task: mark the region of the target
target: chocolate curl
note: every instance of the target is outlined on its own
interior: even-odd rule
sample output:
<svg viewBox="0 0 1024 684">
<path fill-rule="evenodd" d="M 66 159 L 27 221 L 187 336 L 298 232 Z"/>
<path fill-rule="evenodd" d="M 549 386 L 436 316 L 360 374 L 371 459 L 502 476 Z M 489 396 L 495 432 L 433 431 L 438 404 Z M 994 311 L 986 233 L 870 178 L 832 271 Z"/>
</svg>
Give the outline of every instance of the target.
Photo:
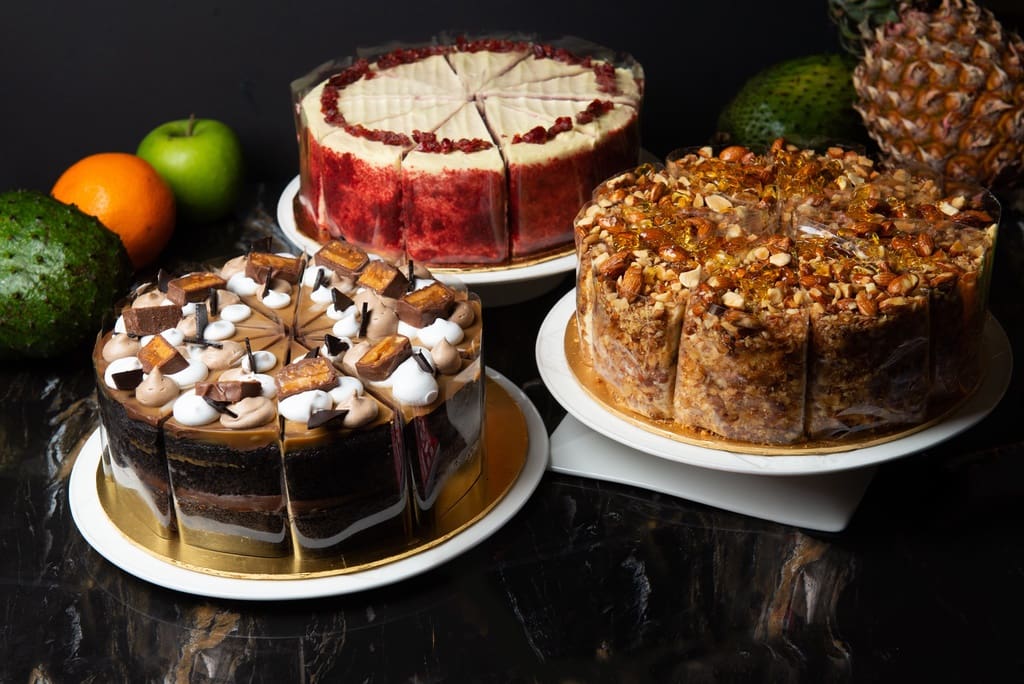
<svg viewBox="0 0 1024 684">
<path fill-rule="evenodd" d="M 171 275 L 161 268 L 157 275 L 157 287 L 160 292 L 166 294 L 168 290 L 168 284 L 173 279 Z"/>
<path fill-rule="evenodd" d="M 309 359 L 313 359 L 319 357 L 320 353 L 320 347 L 314 347 L 307 352 L 302 358 Z"/>
<path fill-rule="evenodd" d="M 219 291 L 215 288 L 211 288 L 209 297 L 210 303 L 209 311 L 210 309 L 210 314 L 215 316 L 219 315 Z"/>
<path fill-rule="evenodd" d="M 195 337 L 185 337 L 184 342 L 197 345 L 219 349 L 223 348 L 223 343 L 211 341 L 201 338 Z"/>
<path fill-rule="evenodd" d="M 417 350 L 413 355 L 413 357 L 420 369 L 424 372 L 434 375 L 435 369 L 425 357 L 422 350 Z"/>
<path fill-rule="evenodd" d="M 414 261 L 410 258 L 407 265 L 407 277 L 408 283 L 407 292 L 411 292 L 415 290 L 415 280 L 416 278 L 414 272 Z"/>
<path fill-rule="evenodd" d="M 265 298 L 271 290 L 271 283 L 272 279 L 271 274 L 271 270 L 268 266 L 259 270 L 259 282 L 264 282 L 264 287 L 260 295 L 261 299 Z"/>
<path fill-rule="evenodd" d="M 368 302 L 364 301 L 362 305 L 360 327 L 358 333 L 358 337 L 365 337 L 369 322 L 369 313 Z"/>
<path fill-rule="evenodd" d="M 333 308 L 340 313 L 347 309 L 347 308 L 353 304 L 353 300 L 338 289 L 333 287 L 331 291 L 332 301 Z"/>
<path fill-rule="evenodd" d="M 216 400 L 208 396 L 204 396 L 203 398 L 205 402 L 213 408 L 219 413 L 227 415 L 233 418 L 237 418 L 239 416 L 228 408 L 228 402 Z"/>
<path fill-rule="evenodd" d="M 246 354 L 249 360 L 250 368 L 250 372 L 255 374 L 257 371 L 256 360 L 253 352 L 251 346 L 250 340 L 247 336 L 244 340 L 246 350 Z"/>
<path fill-rule="evenodd" d="M 349 345 L 339 338 L 330 334 L 325 334 L 324 339 L 328 354 L 332 356 L 337 356 L 348 349 Z"/>
<path fill-rule="evenodd" d="M 111 378 L 116 388 L 120 390 L 133 390 L 143 382 L 144 372 L 142 368 L 137 368 L 112 374 Z"/>
<path fill-rule="evenodd" d="M 204 302 L 198 302 L 195 309 L 196 313 L 196 337 L 200 340 L 204 339 L 205 328 L 208 326 L 209 320 L 206 303 Z"/>
<path fill-rule="evenodd" d="M 322 267 L 317 267 L 317 274 L 313 286 L 313 291 L 315 291 L 321 287 L 321 286 L 326 285 L 325 279 L 326 275 L 325 269 Z M 332 296 L 333 299 L 333 293 Z"/>
<path fill-rule="evenodd" d="M 348 409 L 324 409 L 312 412 L 307 422 L 307 429 L 313 429 L 320 427 L 325 427 L 330 428 L 341 427 L 343 420 L 348 413 Z"/>
</svg>

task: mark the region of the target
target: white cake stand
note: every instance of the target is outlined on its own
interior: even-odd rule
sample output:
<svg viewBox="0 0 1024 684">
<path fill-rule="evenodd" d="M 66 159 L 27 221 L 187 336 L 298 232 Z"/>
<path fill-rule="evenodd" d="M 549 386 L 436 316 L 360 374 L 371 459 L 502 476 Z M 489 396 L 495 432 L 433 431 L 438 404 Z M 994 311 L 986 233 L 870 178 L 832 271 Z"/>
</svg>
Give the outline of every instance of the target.
<svg viewBox="0 0 1024 684">
<path fill-rule="evenodd" d="M 551 393 L 569 414 L 550 436 L 550 470 L 637 486 L 754 517 L 816 530 L 835 532 L 845 529 L 880 463 L 916 453 L 955 436 L 977 423 L 995 408 L 1008 387 L 1012 369 L 1012 355 L 1008 339 L 996 320 L 990 317 L 985 328 L 983 350 L 986 367 L 985 378 L 976 393 L 940 421 L 912 434 L 887 442 L 843 452 L 818 453 L 801 451 L 796 455 L 749 455 L 691 445 L 658 435 L 616 415 L 591 396 L 576 380 L 564 352 L 564 334 L 575 311 L 575 291 L 569 292 L 552 308 L 541 327 L 535 351 L 541 376 Z"/>
<path fill-rule="evenodd" d="M 495 268 L 439 268 L 432 269 L 441 276 L 449 274 L 454 276 L 479 295 L 484 307 L 495 307 L 515 304 L 541 296 L 560 285 L 567 275 L 576 268 L 576 255 L 570 244 L 568 253 L 535 263 Z M 292 206 L 299 189 L 300 179 L 297 175 L 287 184 L 278 200 L 276 215 L 278 223 L 287 239 L 294 246 L 311 254 L 319 250 L 322 245 L 299 229 Z"/>
</svg>

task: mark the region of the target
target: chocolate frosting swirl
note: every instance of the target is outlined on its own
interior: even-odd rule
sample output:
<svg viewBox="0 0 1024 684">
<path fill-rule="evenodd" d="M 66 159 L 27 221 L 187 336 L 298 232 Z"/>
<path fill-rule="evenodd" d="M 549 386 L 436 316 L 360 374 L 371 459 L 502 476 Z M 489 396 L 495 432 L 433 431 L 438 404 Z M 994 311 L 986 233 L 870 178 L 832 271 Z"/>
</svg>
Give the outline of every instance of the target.
<svg viewBox="0 0 1024 684">
<path fill-rule="evenodd" d="M 357 396 L 352 397 L 348 400 L 339 404 L 336 408 L 349 410 L 343 420 L 343 427 L 353 429 L 361 427 L 368 424 L 377 418 L 379 408 L 376 401 L 366 396 Z"/>
<path fill-rule="evenodd" d="M 431 348 L 430 354 L 439 373 L 446 375 L 450 375 L 458 372 L 461 368 L 461 356 L 457 348 L 446 339 L 443 338 Z"/>
<path fill-rule="evenodd" d="M 256 427 L 266 424 L 277 415 L 272 401 L 263 396 L 245 397 L 238 402 L 228 406 L 228 410 L 236 416 L 225 413 L 221 414 L 219 421 L 222 426 L 232 429 L 247 429 Z"/>
<path fill-rule="evenodd" d="M 138 353 L 140 346 L 139 340 L 126 334 L 114 334 L 104 345 L 102 352 L 103 359 L 109 363 L 119 358 L 134 356 Z"/>
<path fill-rule="evenodd" d="M 175 381 L 163 375 L 159 368 L 155 367 L 135 390 L 135 396 L 137 401 L 145 407 L 156 407 L 163 406 L 179 396 L 181 390 Z"/>
</svg>

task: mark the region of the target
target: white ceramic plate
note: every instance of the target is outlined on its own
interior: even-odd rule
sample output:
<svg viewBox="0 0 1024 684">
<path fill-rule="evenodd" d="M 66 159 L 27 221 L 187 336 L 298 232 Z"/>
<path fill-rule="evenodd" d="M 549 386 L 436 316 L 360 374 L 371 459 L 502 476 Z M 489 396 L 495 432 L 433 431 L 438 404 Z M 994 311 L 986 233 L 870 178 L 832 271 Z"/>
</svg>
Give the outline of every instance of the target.
<svg viewBox="0 0 1024 684">
<path fill-rule="evenodd" d="M 534 264 L 496 269 L 452 269 L 451 273 L 479 294 L 487 306 L 495 306 L 515 303 L 543 294 L 558 284 L 564 275 L 574 270 L 576 265 L 575 251 L 563 256 Z M 288 240 L 296 247 L 313 253 L 321 248 L 320 243 L 300 231 L 295 220 L 293 202 L 299 188 L 300 179 L 297 175 L 284 189 L 277 204 L 277 221 Z M 520 287 L 510 288 L 501 287 L 516 282 Z"/>
<path fill-rule="evenodd" d="M 998 404 L 1009 384 L 1012 368 L 1012 354 L 1009 341 L 999 323 L 990 315 L 984 333 L 983 354 L 986 364 L 986 373 L 981 386 L 972 396 L 948 416 L 936 424 L 899 439 L 850 451 L 818 454 L 801 451 L 799 455 L 779 455 L 765 456 L 749 455 L 685 444 L 646 430 L 615 415 L 592 397 L 576 380 L 564 352 L 564 336 L 568 322 L 575 312 L 575 289 L 566 294 L 552 309 L 541 326 L 536 345 L 536 357 L 541 376 L 554 397 L 572 416 L 591 429 L 615 441 L 646 453 L 685 464 L 714 470 L 761 475 L 804 475 L 821 474 L 861 468 L 912 454 L 936 445 L 960 433 L 979 422 Z"/>
<path fill-rule="evenodd" d="M 213 576 L 174 565 L 151 554 L 127 539 L 104 512 L 96 486 L 96 474 L 101 454 L 99 428 L 94 432 L 80 452 L 70 477 L 69 498 L 73 519 L 86 541 L 110 562 L 136 577 L 163 587 L 192 594 L 228 599 L 261 600 L 305 599 L 356 592 L 391 584 L 427 571 L 467 551 L 493 534 L 518 512 L 536 488 L 548 464 L 549 446 L 545 427 L 534 405 L 515 385 L 495 371 L 488 369 L 488 375 L 506 390 L 521 409 L 527 424 L 529 447 L 523 469 L 509 490 L 487 515 L 444 542 L 412 556 L 383 565 L 354 573 L 305 579 L 279 579 L 261 580 Z"/>
</svg>

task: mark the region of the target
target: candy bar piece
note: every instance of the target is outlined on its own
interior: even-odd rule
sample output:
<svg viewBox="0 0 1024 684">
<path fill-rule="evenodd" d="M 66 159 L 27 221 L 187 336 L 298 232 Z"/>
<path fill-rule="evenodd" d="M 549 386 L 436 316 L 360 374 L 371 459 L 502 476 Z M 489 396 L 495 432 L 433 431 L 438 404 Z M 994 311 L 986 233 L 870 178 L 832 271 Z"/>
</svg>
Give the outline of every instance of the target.
<svg viewBox="0 0 1024 684">
<path fill-rule="evenodd" d="M 325 244 L 314 256 L 314 263 L 329 269 L 342 278 L 354 279 L 369 261 L 367 254 L 359 248 L 349 243 L 338 240 L 334 240 Z"/>
<path fill-rule="evenodd" d="M 145 373 L 149 373 L 155 368 L 159 368 L 163 374 L 171 374 L 183 370 L 188 366 L 188 362 L 169 341 L 160 335 L 156 335 L 138 352 L 137 357 L 140 362 Z"/>
<path fill-rule="evenodd" d="M 220 381 L 216 382 L 198 382 L 195 387 L 195 392 L 198 396 L 220 402 L 235 403 L 246 397 L 255 397 L 261 395 L 262 385 L 257 381 Z"/>
<path fill-rule="evenodd" d="M 149 307 L 134 307 L 123 310 L 123 315 L 126 331 L 130 334 L 141 336 L 156 334 L 164 330 L 176 327 L 182 317 L 181 305 L 162 305 Z"/>
<path fill-rule="evenodd" d="M 406 292 L 409 282 L 403 273 L 395 267 L 383 261 L 373 260 L 365 268 L 359 276 L 356 284 L 372 289 L 380 295 L 392 298 L 398 298 Z"/>
<path fill-rule="evenodd" d="M 451 312 L 455 305 L 455 295 L 449 288 L 439 282 L 434 282 L 428 286 L 406 294 L 397 301 L 395 310 L 398 317 L 401 321 L 414 327 L 421 328 L 429 325 L 439 318 L 446 318 Z"/>
<path fill-rule="evenodd" d="M 167 297 L 180 307 L 188 303 L 203 301 L 208 298 L 213 290 L 226 287 L 226 281 L 217 274 L 209 272 L 196 272 L 170 280 L 167 285 Z"/>
<path fill-rule="evenodd" d="M 370 381 L 382 381 L 388 378 L 400 364 L 412 355 L 412 346 L 409 338 L 401 335 L 391 335 L 382 339 L 367 351 L 356 363 L 356 370 L 363 379 Z"/>
<path fill-rule="evenodd" d="M 303 269 L 302 259 L 296 256 L 286 256 L 263 252 L 254 252 L 249 255 L 246 265 L 245 275 L 263 283 L 268 269 L 271 278 L 281 279 L 293 284 L 298 282 Z"/>
<path fill-rule="evenodd" d="M 283 398 L 309 390 L 328 390 L 337 385 L 337 372 L 329 360 L 323 357 L 315 358 L 303 358 L 286 366 L 276 374 L 275 379 L 277 384 L 279 397 Z"/>
</svg>

